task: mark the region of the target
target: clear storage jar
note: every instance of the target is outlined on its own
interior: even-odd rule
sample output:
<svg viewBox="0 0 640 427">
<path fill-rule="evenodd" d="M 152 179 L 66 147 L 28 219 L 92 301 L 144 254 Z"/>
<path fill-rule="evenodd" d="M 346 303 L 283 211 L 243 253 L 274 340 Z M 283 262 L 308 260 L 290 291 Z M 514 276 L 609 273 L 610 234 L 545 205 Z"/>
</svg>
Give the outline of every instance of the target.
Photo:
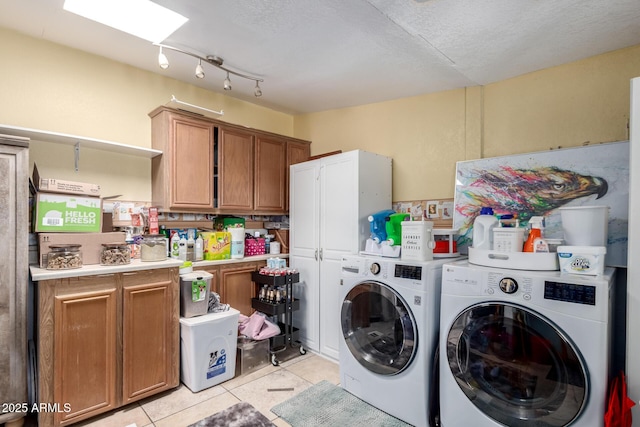
<svg viewBox="0 0 640 427">
<path fill-rule="evenodd" d="M 131 261 L 131 254 L 129 245 L 123 242 L 121 243 L 102 243 L 100 262 L 101 265 L 120 265 L 129 264 Z"/>
<path fill-rule="evenodd" d="M 49 248 L 50 251 L 47 256 L 47 269 L 55 270 L 68 269 L 73 269 L 82 267 L 82 254 L 80 250 L 81 245 L 77 244 L 63 244 L 59 245 L 51 245 Z"/>
<path fill-rule="evenodd" d="M 161 234 L 148 234 L 143 236 L 141 243 L 141 261 L 159 261 L 166 260 L 167 256 L 167 244 L 166 237 Z"/>
</svg>

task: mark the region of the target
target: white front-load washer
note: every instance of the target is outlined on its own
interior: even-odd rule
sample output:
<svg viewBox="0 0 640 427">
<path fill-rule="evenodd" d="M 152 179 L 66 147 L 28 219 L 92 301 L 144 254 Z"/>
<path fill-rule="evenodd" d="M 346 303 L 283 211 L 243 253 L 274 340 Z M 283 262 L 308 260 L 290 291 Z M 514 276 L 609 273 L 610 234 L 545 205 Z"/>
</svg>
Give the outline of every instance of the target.
<svg viewBox="0 0 640 427">
<path fill-rule="evenodd" d="M 477 266 L 462 260 L 443 266 L 441 301 L 440 370 L 440 417 L 442 427 L 456 427 L 470 425 L 477 427 L 558 427 L 562 426 L 603 427 L 611 361 L 611 335 L 614 268 L 606 268 L 602 276 L 567 275 L 556 271 L 525 271 Z"/>
<path fill-rule="evenodd" d="M 418 427 L 427 427 L 433 413 L 430 407 L 437 396 L 437 385 L 433 385 L 434 378 L 433 371 L 438 367 L 433 361 L 437 353 L 440 290 L 442 266 L 447 260 L 443 259 L 425 262 L 404 261 L 394 258 L 371 257 L 354 255 L 342 257 L 341 307 L 340 368 L 341 386 L 347 391 L 364 401 L 397 418 Z"/>
</svg>

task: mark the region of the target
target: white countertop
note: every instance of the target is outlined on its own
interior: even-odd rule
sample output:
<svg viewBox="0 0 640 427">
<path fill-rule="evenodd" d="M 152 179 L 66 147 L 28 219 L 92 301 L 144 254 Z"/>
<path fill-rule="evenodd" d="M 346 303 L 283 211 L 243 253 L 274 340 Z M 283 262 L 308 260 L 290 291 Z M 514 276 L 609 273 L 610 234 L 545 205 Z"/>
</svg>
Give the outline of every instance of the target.
<svg viewBox="0 0 640 427">
<path fill-rule="evenodd" d="M 34 282 L 45 280 L 73 277 L 106 274 L 163 268 L 180 267 L 183 261 L 172 259 L 167 259 L 163 261 L 144 262 L 137 259 L 133 259 L 130 264 L 110 266 L 104 266 L 97 264 L 84 266 L 76 269 L 54 270 L 43 269 L 34 265 L 30 266 L 31 277 Z M 237 259 L 203 261 L 193 262 L 194 271 L 199 267 L 223 265 L 266 260 L 270 258 L 288 258 L 288 254 L 281 254 L 275 255 L 268 254 L 264 255 L 253 256 Z"/>
</svg>

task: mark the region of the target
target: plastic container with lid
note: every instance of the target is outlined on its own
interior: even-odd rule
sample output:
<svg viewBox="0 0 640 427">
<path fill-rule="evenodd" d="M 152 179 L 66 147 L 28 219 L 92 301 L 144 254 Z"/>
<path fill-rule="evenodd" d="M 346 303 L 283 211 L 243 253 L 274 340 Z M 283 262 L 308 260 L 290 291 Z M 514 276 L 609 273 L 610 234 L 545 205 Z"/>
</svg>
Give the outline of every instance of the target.
<svg viewBox="0 0 640 427">
<path fill-rule="evenodd" d="M 167 259 L 166 244 L 166 237 L 161 234 L 147 234 L 143 236 L 140 244 L 141 248 L 141 253 L 140 257 L 141 261 L 162 261 Z"/>
<path fill-rule="evenodd" d="M 114 243 L 103 243 L 101 248 L 100 265 L 120 265 L 129 264 L 131 261 L 131 256 L 130 247 L 127 243 L 123 242 L 118 242 Z"/>
<path fill-rule="evenodd" d="M 475 218 L 473 226 L 473 234 L 472 241 L 474 249 L 489 250 L 493 249 L 493 231 L 498 225 L 498 220 L 494 214 L 493 209 L 489 207 L 483 207 L 479 215 Z"/>
<path fill-rule="evenodd" d="M 57 270 L 66 269 L 73 269 L 82 267 L 82 254 L 80 250 L 81 245 L 77 244 L 62 244 L 58 245 L 52 245 L 48 247 L 50 251 L 47 256 L 47 269 Z"/>
</svg>

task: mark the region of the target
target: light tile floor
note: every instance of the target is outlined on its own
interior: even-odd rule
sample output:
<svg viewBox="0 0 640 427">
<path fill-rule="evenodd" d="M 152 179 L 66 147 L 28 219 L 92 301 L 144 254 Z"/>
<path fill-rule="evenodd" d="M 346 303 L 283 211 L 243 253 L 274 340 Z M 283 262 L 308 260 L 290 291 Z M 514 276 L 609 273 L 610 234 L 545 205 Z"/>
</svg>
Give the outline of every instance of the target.
<svg viewBox="0 0 640 427">
<path fill-rule="evenodd" d="M 270 364 L 265 367 L 251 373 L 237 377 L 197 393 L 192 392 L 181 383 L 178 388 L 121 408 L 117 410 L 73 425 L 80 427 L 124 427 L 134 424 L 138 427 L 185 427 L 242 401 L 250 403 L 277 426 L 290 426 L 270 411 L 272 407 L 303 391 L 312 385 L 325 380 L 337 385 L 339 381 L 339 364 L 307 351 L 305 355 L 298 355 L 280 363 L 277 367 Z M 267 391 L 280 388 L 293 388 L 293 391 Z"/>
</svg>

